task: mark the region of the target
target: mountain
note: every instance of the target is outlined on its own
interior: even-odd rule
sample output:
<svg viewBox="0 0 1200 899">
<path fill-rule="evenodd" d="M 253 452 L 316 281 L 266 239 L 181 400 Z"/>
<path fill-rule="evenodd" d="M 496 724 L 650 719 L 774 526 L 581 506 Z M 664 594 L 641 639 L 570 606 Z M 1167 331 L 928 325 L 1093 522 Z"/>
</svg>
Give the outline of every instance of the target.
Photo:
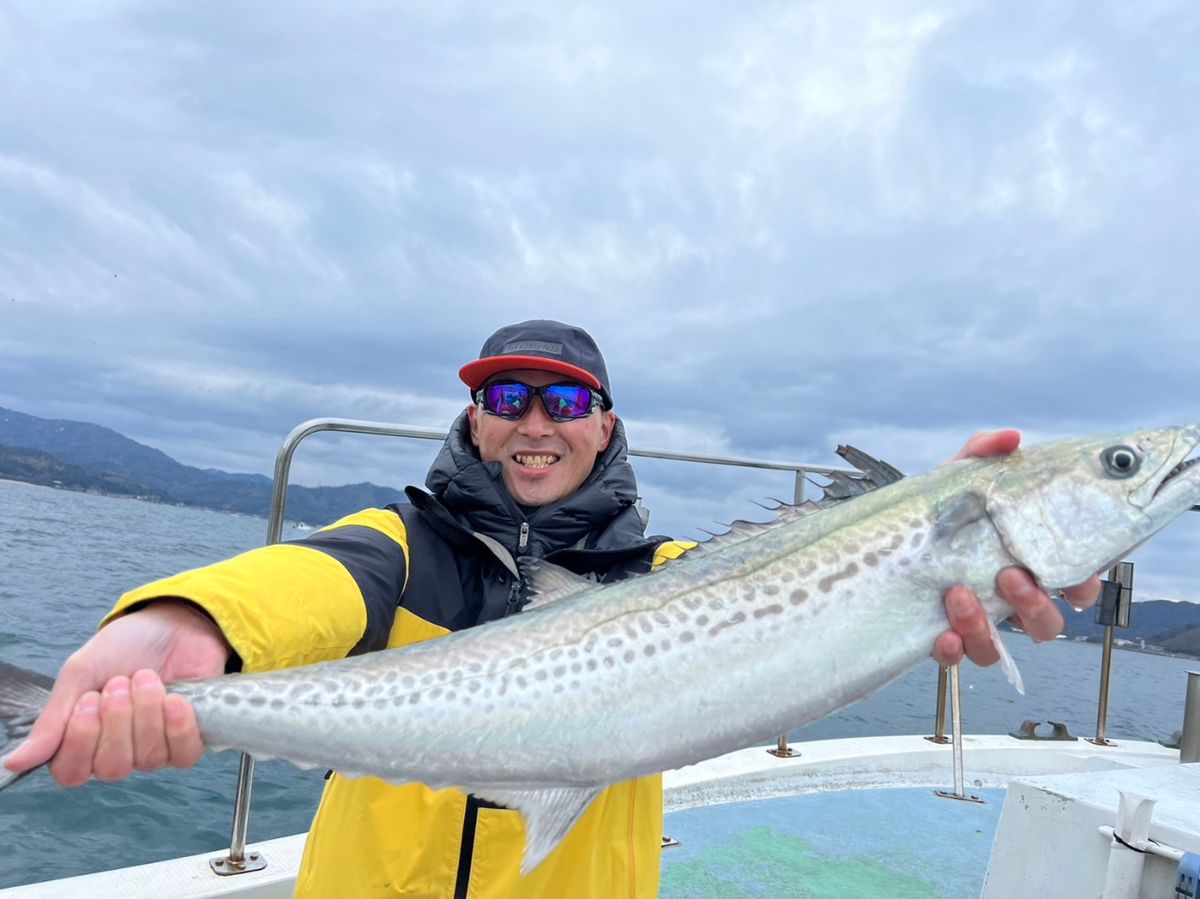
<svg viewBox="0 0 1200 899">
<path fill-rule="evenodd" d="M 263 475 L 227 472 L 184 465 L 158 450 L 133 440 L 113 430 L 91 423 L 66 420 L 47 420 L 0 407 L 0 443 L 7 451 L 0 454 L 0 477 L 83 490 L 128 495 L 198 507 L 264 516 L 268 515 L 273 480 Z M 403 498 L 401 490 L 365 483 L 344 486 L 310 488 L 291 484 L 288 489 L 287 516 L 291 519 L 325 524 L 361 508 L 384 506 Z"/>
<path fill-rule="evenodd" d="M 1200 657 L 1200 604 L 1159 600 L 1151 600 L 1132 604 L 1129 628 L 1115 628 L 1114 639 L 1138 643 L 1143 640 L 1147 647 L 1178 654 Z M 1103 640 L 1105 628 L 1097 623 L 1094 610 L 1077 613 L 1061 598 L 1055 601 L 1063 614 L 1066 636 L 1098 643 Z"/>
<path fill-rule="evenodd" d="M 164 495 L 144 485 L 138 484 L 120 476 L 65 463 L 50 454 L 34 450 L 0 445 L 0 477 L 41 485 L 114 495 L 122 495 L 148 499 L 165 500 Z"/>
</svg>

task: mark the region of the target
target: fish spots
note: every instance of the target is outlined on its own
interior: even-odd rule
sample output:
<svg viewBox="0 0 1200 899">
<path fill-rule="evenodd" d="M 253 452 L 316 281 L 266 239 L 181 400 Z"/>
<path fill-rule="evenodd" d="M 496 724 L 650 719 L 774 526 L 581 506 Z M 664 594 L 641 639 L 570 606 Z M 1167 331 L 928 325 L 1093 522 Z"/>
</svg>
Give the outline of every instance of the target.
<svg viewBox="0 0 1200 899">
<path fill-rule="evenodd" d="M 718 623 L 709 629 L 709 635 L 714 636 L 726 628 L 742 623 L 746 618 L 745 614 L 741 611 L 731 614 L 727 619 Z"/>
<path fill-rule="evenodd" d="M 561 678 L 566 672 L 566 667 L 562 665 L 554 667 L 552 671 L 552 676 L 557 679 Z"/>
<path fill-rule="evenodd" d="M 612 637 L 607 640 L 607 645 L 612 648 L 619 648 L 624 645 L 624 640 L 619 637 Z"/>
<path fill-rule="evenodd" d="M 670 640 L 663 638 L 659 643 L 659 647 L 664 653 L 670 650 L 672 645 Z"/>
<path fill-rule="evenodd" d="M 873 567 L 877 565 L 879 561 L 879 556 L 874 552 L 866 552 L 863 557 L 863 562 L 868 566 Z"/>
<path fill-rule="evenodd" d="M 698 616 L 696 620 L 696 624 L 701 627 L 707 626 L 710 620 L 709 615 L 703 614 Z"/>
<path fill-rule="evenodd" d="M 631 649 L 625 651 L 623 658 L 626 663 L 632 663 L 636 657 L 635 652 Z"/>
<path fill-rule="evenodd" d="M 781 587 L 776 584 L 772 583 L 764 585 L 762 592 L 768 596 L 775 596 L 781 592 Z"/>
<path fill-rule="evenodd" d="M 646 644 L 643 648 L 643 652 L 646 657 L 653 657 L 657 651 L 655 646 L 652 644 Z"/>
<path fill-rule="evenodd" d="M 795 578 L 794 573 L 790 570 L 786 570 L 781 574 L 780 578 L 783 583 L 791 583 Z"/>
<path fill-rule="evenodd" d="M 266 705 L 268 701 L 266 697 L 260 694 L 253 694 L 247 697 L 247 701 L 250 706 L 260 707 Z"/>
<path fill-rule="evenodd" d="M 772 604 L 772 605 L 754 610 L 753 615 L 754 619 L 760 619 L 767 616 L 779 614 L 783 612 L 783 606 L 779 604 Z"/>
<path fill-rule="evenodd" d="M 222 698 L 224 703 L 227 705 L 236 707 L 241 704 L 241 698 L 232 692 L 226 692 Z"/>
<path fill-rule="evenodd" d="M 577 674 L 581 672 L 583 666 L 577 661 L 572 663 L 570 669 L 572 673 Z"/>
<path fill-rule="evenodd" d="M 818 582 L 818 589 L 824 593 L 829 593 L 837 581 L 852 577 L 858 573 L 859 569 L 857 563 L 851 562 L 840 571 L 822 578 Z"/>
<path fill-rule="evenodd" d="M 653 626 L 649 620 L 644 617 L 640 619 L 639 624 L 641 630 L 644 634 L 648 634 L 652 632 Z"/>
<path fill-rule="evenodd" d="M 904 544 L 904 538 L 903 534 L 894 534 L 889 544 L 889 548 L 893 550 L 898 549 Z"/>
<path fill-rule="evenodd" d="M 910 546 L 913 548 L 919 548 L 922 544 L 925 538 L 925 534 L 922 532 L 915 532 L 910 539 Z"/>
<path fill-rule="evenodd" d="M 616 663 L 613 657 L 607 655 L 603 660 L 603 666 L 610 669 L 615 667 Z"/>
<path fill-rule="evenodd" d="M 680 643 L 690 643 L 694 641 L 695 637 L 694 633 L 691 631 L 685 631 L 679 634 L 678 639 Z"/>
</svg>

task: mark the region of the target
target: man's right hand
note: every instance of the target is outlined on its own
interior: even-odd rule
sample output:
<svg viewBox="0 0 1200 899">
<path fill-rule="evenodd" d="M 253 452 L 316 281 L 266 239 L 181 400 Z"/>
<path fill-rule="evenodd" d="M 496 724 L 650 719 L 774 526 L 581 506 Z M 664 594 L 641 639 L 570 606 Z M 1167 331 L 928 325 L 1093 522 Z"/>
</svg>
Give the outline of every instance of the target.
<svg viewBox="0 0 1200 899">
<path fill-rule="evenodd" d="M 60 671 L 46 705 L 25 742 L 6 759 L 5 766 L 15 772 L 30 770 L 48 761 L 51 774 L 62 786 L 78 786 L 92 777 L 112 781 L 126 776 L 133 770 L 152 771 L 165 766 L 186 767 L 195 764 L 204 751 L 193 708 L 184 698 L 166 693 L 162 682 L 223 674 L 231 650 L 216 624 L 198 609 L 184 602 L 163 599 L 110 622 L 69 658 Z"/>
</svg>

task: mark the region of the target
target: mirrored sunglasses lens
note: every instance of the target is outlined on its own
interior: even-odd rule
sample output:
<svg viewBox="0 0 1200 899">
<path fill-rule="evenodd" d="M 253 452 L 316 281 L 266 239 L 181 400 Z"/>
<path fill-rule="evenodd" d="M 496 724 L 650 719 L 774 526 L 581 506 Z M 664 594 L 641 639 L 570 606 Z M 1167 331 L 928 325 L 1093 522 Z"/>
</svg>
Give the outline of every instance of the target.
<svg viewBox="0 0 1200 899">
<path fill-rule="evenodd" d="M 527 410 L 530 397 L 530 390 L 527 386 L 517 383 L 499 383 L 490 385 L 485 389 L 484 400 L 485 408 L 490 412 L 501 417 L 512 418 L 520 418 Z"/>
<path fill-rule="evenodd" d="M 580 418 L 589 414 L 592 406 L 592 392 L 586 387 L 574 385 L 552 385 L 544 389 L 543 395 L 547 411 L 551 417 L 563 419 Z"/>
</svg>

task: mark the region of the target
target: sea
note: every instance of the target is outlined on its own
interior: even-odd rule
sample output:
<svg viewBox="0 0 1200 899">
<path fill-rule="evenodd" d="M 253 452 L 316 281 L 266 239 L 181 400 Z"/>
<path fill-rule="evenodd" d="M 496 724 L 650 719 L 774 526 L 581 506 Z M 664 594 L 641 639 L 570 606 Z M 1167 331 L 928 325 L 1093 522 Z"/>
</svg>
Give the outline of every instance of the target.
<svg viewBox="0 0 1200 899">
<path fill-rule="evenodd" d="M 120 594 L 147 581 L 188 568 L 202 566 L 263 544 L 267 527 L 265 519 L 0 481 L 0 660 L 53 675 L 66 658 L 93 633 L 98 621 Z M 59 788 L 43 770 L 28 777 L 0 795 L 0 887 L 15 885 L 221 849 L 228 846 L 238 762 L 236 752 L 208 754 L 195 768 L 134 775 L 118 783 L 92 783 L 70 790 Z M 1036 645 L 1018 633 L 1005 639 L 1024 677 L 1025 695 L 1019 695 L 996 668 L 961 667 L 963 726 L 968 732 L 1003 733 L 1016 730 L 1024 720 L 1065 722 L 1073 735 L 1095 735 L 1102 647 L 1062 640 Z M 1168 740 L 1181 727 L 1188 670 L 1200 669 L 1199 660 L 1120 650 L 1114 653 L 1107 723 L 1108 739 Z M 791 741 L 876 735 L 933 733 L 938 669 L 931 661 L 863 702 L 790 734 Z M 323 771 L 300 771 L 281 761 L 257 764 L 248 834 L 251 842 L 306 831 L 323 786 Z M 805 690 L 808 672 L 802 660 L 797 660 L 794 689 Z M 309 531 L 292 525 L 283 537 L 292 540 Z"/>
</svg>

